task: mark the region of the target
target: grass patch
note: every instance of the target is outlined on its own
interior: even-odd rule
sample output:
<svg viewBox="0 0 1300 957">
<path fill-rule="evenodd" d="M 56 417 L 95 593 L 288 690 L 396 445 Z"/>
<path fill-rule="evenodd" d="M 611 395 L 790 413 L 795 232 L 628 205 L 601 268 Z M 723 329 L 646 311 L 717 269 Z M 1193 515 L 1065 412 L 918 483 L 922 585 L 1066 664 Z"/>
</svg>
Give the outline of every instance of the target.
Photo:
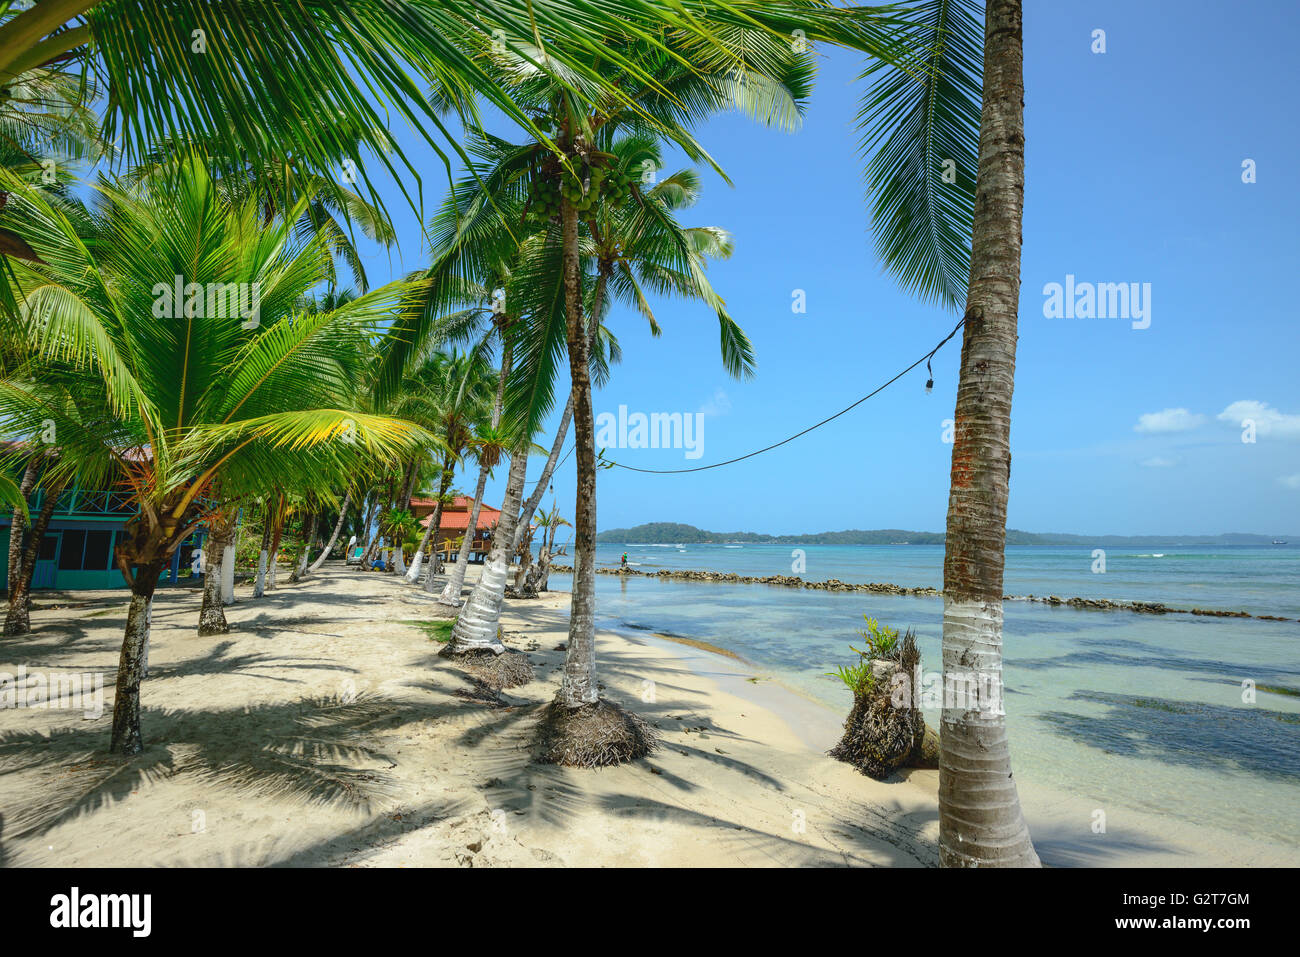
<svg viewBox="0 0 1300 957">
<path fill-rule="evenodd" d="M 407 620 L 403 622 L 424 632 L 428 638 L 439 643 L 445 644 L 451 641 L 451 635 L 455 619 L 440 619 L 438 620 Z"/>
</svg>

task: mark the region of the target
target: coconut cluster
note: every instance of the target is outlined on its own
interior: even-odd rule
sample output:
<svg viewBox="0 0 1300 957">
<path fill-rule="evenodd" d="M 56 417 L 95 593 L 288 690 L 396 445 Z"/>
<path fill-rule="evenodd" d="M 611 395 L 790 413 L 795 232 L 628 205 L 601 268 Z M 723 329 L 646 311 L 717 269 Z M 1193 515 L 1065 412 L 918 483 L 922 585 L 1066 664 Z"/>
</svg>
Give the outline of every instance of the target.
<svg viewBox="0 0 1300 957">
<path fill-rule="evenodd" d="M 560 215 L 561 200 L 566 199 L 581 213 L 585 213 L 599 202 L 621 207 L 631 196 L 633 177 L 624 170 L 597 165 L 580 167 L 577 175 L 565 169 L 557 176 L 538 177 L 534 182 L 530 196 L 529 214 L 537 221 L 557 220 Z"/>
</svg>

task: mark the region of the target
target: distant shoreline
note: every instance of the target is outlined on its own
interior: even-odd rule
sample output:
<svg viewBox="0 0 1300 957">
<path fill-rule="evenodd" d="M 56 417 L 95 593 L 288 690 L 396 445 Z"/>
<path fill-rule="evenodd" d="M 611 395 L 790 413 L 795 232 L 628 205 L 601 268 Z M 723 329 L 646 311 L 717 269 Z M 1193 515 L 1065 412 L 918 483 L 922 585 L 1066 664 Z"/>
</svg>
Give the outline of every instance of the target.
<svg viewBox="0 0 1300 957">
<path fill-rule="evenodd" d="M 946 541 L 944 533 L 889 529 L 862 530 L 856 529 L 800 535 L 772 535 L 750 532 L 712 532 L 680 523 L 656 522 L 625 528 L 610 529 L 597 534 L 597 544 L 630 545 L 695 544 L 850 545 L 942 545 Z M 1225 533 L 1211 536 L 1187 535 L 1162 536 L 1080 535 L 1065 533 L 1035 533 L 1008 528 L 1006 542 L 1008 546 L 1151 547 L 1216 546 L 1272 546 L 1276 543 L 1300 542 L 1300 536 L 1283 534 Z"/>
</svg>

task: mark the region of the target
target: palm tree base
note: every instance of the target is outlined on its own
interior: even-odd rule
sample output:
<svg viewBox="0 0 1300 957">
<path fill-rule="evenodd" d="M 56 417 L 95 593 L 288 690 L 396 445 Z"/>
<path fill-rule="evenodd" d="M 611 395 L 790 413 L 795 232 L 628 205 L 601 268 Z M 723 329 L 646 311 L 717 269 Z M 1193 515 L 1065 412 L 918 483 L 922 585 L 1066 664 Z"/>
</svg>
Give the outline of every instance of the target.
<svg viewBox="0 0 1300 957">
<path fill-rule="evenodd" d="M 496 692 L 506 688 L 520 687 L 532 681 L 535 677 L 532 665 L 526 655 L 519 652 L 507 651 L 499 654 L 489 649 L 477 649 L 461 652 L 456 651 L 449 644 L 439 654 L 460 665 L 475 679 Z"/>
<path fill-rule="evenodd" d="M 902 767 L 917 767 L 934 762 L 934 748 L 926 755 L 927 730 L 923 713 L 911 698 L 910 704 L 897 701 L 896 696 L 906 687 L 912 695 L 911 683 L 920 672 L 920 654 L 916 647 L 914 633 L 909 629 L 893 654 L 870 662 L 874 678 L 870 687 L 854 691 L 854 703 L 844 725 L 844 735 L 827 755 L 854 766 L 862 773 L 876 780 L 883 780 Z M 903 681 L 901 688 L 897 683 L 901 677 Z"/>
<path fill-rule="evenodd" d="M 558 697 L 545 707 L 535 731 L 534 757 L 537 762 L 572 767 L 603 767 L 621 764 L 652 754 L 658 745 L 658 737 L 653 728 L 637 715 L 604 698 L 575 709 L 568 708 Z"/>
<path fill-rule="evenodd" d="M 228 633 L 230 629 L 227 621 L 219 608 L 217 608 L 218 615 L 201 617 L 197 630 L 198 636 L 205 636 Z"/>
<path fill-rule="evenodd" d="M 844 735 L 836 746 L 826 753 L 830 756 L 850 764 L 866 775 L 877 780 L 883 780 L 903 766 L 917 766 L 922 759 L 922 748 L 927 734 L 924 719 L 919 710 L 894 707 L 888 689 L 872 694 L 855 694 L 854 704 L 846 721 Z"/>
</svg>

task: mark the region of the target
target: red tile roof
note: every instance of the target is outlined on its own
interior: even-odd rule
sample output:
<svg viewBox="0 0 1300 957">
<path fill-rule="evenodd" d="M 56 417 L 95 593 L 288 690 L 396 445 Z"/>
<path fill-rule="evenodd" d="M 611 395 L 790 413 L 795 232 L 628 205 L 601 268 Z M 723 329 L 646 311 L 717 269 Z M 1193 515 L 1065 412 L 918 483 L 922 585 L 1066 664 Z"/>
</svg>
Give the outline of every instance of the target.
<svg viewBox="0 0 1300 957">
<path fill-rule="evenodd" d="M 473 503 L 472 499 L 466 496 L 456 496 L 451 502 L 444 505 L 440 518 L 439 530 L 456 531 L 465 531 L 468 527 L 469 513 Z M 477 523 L 477 530 L 486 530 L 497 523 L 501 514 L 500 510 L 490 507 L 485 503 L 481 505 Z M 427 527 L 436 502 L 432 499 L 411 498 L 411 507 L 414 514 L 426 513 L 419 523 L 423 527 Z"/>
</svg>

